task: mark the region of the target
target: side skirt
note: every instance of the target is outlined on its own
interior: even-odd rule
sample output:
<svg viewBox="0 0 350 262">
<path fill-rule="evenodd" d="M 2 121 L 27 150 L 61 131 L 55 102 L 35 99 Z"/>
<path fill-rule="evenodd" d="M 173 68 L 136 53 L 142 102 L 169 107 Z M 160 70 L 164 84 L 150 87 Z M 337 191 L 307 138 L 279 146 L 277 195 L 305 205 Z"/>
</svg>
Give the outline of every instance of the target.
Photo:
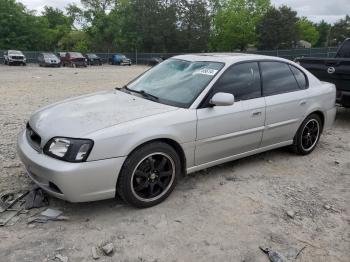
<svg viewBox="0 0 350 262">
<path fill-rule="evenodd" d="M 283 142 L 271 145 L 246 152 L 217 160 L 203 164 L 200 165 L 187 168 L 187 174 L 188 174 L 207 168 L 224 163 L 249 156 L 267 151 L 286 146 L 294 144 L 293 143 L 293 139 L 289 141 Z"/>
</svg>

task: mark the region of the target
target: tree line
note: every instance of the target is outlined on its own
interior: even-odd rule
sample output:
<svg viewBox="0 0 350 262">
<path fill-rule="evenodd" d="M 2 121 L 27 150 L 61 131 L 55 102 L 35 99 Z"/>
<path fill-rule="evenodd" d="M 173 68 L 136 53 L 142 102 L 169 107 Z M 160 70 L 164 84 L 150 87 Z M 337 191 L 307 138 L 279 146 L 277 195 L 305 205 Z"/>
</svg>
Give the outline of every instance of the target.
<svg viewBox="0 0 350 262">
<path fill-rule="evenodd" d="M 313 23 L 305 17 L 299 17 L 296 11 L 287 6 L 276 7 L 272 6 L 270 0 L 82 0 L 80 5 L 70 4 L 63 10 L 46 6 L 41 13 L 27 9 L 24 5 L 13 0 L 0 0 L 0 49 L 42 50 L 40 51 L 61 50 L 113 52 L 117 51 L 130 52 L 169 52 L 244 51 L 249 48 L 272 49 L 295 48 L 300 40 L 308 41 L 314 47 L 334 46 L 350 36 L 350 17 L 347 15 L 332 25 L 324 21 Z"/>
</svg>

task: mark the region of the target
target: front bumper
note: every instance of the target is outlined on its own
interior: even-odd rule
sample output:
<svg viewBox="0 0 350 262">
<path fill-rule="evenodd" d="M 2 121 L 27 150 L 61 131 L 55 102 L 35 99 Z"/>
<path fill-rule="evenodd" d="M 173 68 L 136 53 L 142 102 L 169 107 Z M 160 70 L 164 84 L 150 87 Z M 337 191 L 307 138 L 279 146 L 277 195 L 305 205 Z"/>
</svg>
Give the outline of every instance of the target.
<svg viewBox="0 0 350 262">
<path fill-rule="evenodd" d="M 131 60 L 122 60 L 120 64 L 123 65 L 131 65 Z"/>
<path fill-rule="evenodd" d="M 26 62 L 26 60 L 18 59 L 9 59 L 8 62 L 12 64 L 25 64 Z"/>
<path fill-rule="evenodd" d="M 25 167 L 30 178 L 39 186 L 50 194 L 58 198 L 72 202 L 85 202 L 106 199 L 115 197 L 117 179 L 122 166 L 126 157 L 115 158 L 93 161 L 78 163 L 70 163 L 55 159 L 33 149 L 28 142 L 24 130 L 19 134 L 17 148 L 18 154 Z"/>
</svg>

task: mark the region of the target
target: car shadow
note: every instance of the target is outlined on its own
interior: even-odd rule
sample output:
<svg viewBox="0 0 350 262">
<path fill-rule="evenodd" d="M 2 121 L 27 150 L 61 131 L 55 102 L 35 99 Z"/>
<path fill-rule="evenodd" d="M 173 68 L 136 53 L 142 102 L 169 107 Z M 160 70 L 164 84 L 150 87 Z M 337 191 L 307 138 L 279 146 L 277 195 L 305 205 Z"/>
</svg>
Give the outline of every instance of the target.
<svg viewBox="0 0 350 262">
<path fill-rule="evenodd" d="M 350 130 L 350 108 L 338 107 L 337 110 L 336 118 L 335 122 L 335 126 L 337 127 L 339 126 L 343 128 L 349 128 L 349 132 Z"/>
</svg>

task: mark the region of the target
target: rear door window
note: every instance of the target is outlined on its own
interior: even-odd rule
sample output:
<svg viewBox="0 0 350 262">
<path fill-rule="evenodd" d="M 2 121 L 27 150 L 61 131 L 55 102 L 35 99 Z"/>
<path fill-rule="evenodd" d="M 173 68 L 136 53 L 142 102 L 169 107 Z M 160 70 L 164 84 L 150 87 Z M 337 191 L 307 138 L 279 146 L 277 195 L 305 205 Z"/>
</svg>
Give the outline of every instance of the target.
<svg viewBox="0 0 350 262">
<path fill-rule="evenodd" d="M 280 62 L 260 62 L 261 67 L 261 71 L 263 82 L 263 92 L 264 96 L 268 96 L 296 91 L 301 89 L 294 76 L 288 64 Z"/>
<path fill-rule="evenodd" d="M 289 66 L 293 73 L 298 83 L 300 88 L 302 89 L 306 89 L 308 84 L 307 81 L 305 74 L 295 67 L 291 65 L 289 65 Z"/>
</svg>

